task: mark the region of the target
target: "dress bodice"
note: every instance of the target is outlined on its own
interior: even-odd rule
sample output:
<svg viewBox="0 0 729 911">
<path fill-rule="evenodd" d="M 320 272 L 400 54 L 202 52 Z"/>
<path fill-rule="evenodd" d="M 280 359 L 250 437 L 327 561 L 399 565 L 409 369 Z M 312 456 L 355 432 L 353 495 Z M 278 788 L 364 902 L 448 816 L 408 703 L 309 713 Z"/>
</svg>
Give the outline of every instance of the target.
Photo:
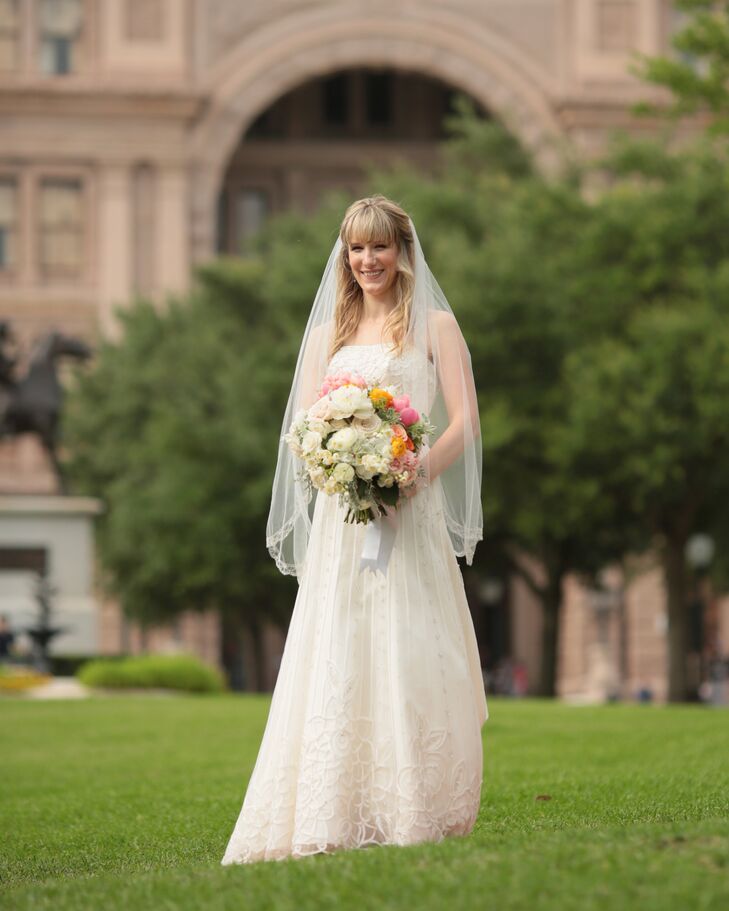
<svg viewBox="0 0 729 911">
<path fill-rule="evenodd" d="M 387 345 L 380 343 L 365 345 L 346 345 L 339 349 L 330 360 L 327 372 L 349 371 L 357 373 L 367 381 L 368 385 L 395 386 L 402 392 L 408 392 L 406 377 L 413 375 L 414 358 L 421 360 L 426 357 L 422 352 L 415 350 L 407 350 L 398 356 L 392 353 Z M 429 386 L 435 386 L 435 365 L 428 359 Z"/>
</svg>

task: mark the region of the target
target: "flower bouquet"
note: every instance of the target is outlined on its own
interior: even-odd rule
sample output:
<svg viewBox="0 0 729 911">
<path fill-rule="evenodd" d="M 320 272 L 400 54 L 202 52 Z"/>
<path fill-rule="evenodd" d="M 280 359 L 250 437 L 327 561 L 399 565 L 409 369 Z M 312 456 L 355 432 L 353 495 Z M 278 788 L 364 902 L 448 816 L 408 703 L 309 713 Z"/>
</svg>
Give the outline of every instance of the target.
<svg viewBox="0 0 729 911">
<path fill-rule="evenodd" d="M 393 387 L 369 387 L 361 375 L 340 372 L 326 377 L 319 391 L 319 399 L 308 409 L 297 413 L 284 439 L 294 454 L 303 460 L 302 480 L 328 495 L 339 494 L 342 505 L 347 507 L 346 521 L 366 524 L 384 514 L 387 507 L 397 507 L 402 491 L 422 476 L 421 455 L 425 437 L 436 429 L 427 418 L 412 407 L 407 394 L 396 395 Z"/>
</svg>

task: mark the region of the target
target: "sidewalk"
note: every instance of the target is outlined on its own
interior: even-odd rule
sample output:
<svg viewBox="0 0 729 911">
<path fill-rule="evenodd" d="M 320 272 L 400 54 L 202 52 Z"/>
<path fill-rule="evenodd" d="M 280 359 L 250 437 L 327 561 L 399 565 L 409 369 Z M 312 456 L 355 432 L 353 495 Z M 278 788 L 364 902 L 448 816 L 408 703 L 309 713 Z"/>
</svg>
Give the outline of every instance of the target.
<svg viewBox="0 0 729 911">
<path fill-rule="evenodd" d="M 31 688 L 24 694 L 26 698 L 35 699 L 76 699 L 87 698 L 90 694 L 90 690 L 73 677 L 55 677 L 47 683 Z"/>
</svg>

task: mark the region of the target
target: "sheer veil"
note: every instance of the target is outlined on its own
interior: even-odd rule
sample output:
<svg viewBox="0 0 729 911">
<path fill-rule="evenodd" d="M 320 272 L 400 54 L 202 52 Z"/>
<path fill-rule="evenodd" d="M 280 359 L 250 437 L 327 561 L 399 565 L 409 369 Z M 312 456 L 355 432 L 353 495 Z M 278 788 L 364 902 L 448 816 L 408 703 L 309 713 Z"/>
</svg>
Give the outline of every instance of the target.
<svg viewBox="0 0 729 911">
<path fill-rule="evenodd" d="M 469 350 L 452 310 L 426 262 L 414 225 L 410 220 L 413 241 L 410 256 L 415 278 L 409 323 L 401 356 L 402 393 L 409 394 L 413 406 L 427 415 L 436 428 L 424 464 L 429 473 L 432 492 L 441 498 L 443 512 L 454 553 L 471 564 L 477 542 L 482 539 L 482 510 L 481 501 L 482 449 L 478 405 Z M 303 336 L 282 427 L 266 535 L 267 548 L 282 573 L 303 577 L 316 496 L 327 496 L 321 492 L 308 493 L 299 477 L 301 462 L 292 454 L 283 438 L 298 411 L 310 407 L 316 399 L 330 359 L 336 298 L 336 264 L 343 242 L 338 238 L 328 259 Z M 414 496 L 428 495 L 426 490 Z"/>
</svg>

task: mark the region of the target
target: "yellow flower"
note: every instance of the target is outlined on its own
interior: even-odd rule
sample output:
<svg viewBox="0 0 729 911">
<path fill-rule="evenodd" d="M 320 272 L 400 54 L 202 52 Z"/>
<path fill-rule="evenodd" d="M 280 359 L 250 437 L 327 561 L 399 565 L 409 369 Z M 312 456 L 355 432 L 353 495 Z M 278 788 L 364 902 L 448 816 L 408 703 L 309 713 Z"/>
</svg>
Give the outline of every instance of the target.
<svg viewBox="0 0 729 911">
<path fill-rule="evenodd" d="M 369 396 L 374 406 L 388 407 L 392 404 L 393 396 L 388 391 L 375 387 L 370 391 Z"/>
<path fill-rule="evenodd" d="M 393 435 L 391 442 L 391 447 L 392 453 L 394 457 L 398 458 L 404 454 L 406 450 L 406 444 L 404 440 L 399 436 Z"/>
</svg>

